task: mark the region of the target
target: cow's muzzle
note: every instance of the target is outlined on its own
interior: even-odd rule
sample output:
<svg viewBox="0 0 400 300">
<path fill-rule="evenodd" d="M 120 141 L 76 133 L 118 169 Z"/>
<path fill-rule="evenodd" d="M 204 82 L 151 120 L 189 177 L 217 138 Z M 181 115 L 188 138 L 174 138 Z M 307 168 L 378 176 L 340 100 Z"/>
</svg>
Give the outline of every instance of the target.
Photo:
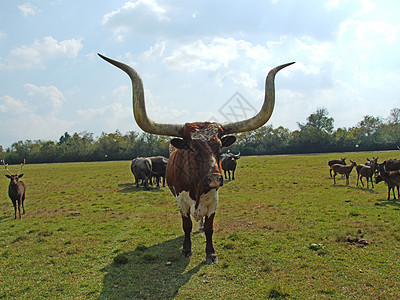
<svg viewBox="0 0 400 300">
<path fill-rule="evenodd" d="M 203 186 L 209 188 L 217 188 L 221 186 L 223 186 L 223 176 L 219 173 L 213 173 L 215 174 L 208 175 L 203 178 Z"/>
</svg>

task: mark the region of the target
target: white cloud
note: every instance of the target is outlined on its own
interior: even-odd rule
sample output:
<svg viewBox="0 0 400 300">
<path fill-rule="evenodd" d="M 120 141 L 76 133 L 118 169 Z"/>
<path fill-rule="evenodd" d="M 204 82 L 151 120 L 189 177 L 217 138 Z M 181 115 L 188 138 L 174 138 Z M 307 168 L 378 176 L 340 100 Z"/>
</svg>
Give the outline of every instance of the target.
<svg viewBox="0 0 400 300">
<path fill-rule="evenodd" d="M 49 35 L 41 40 L 36 39 L 33 44 L 29 46 L 23 45 L 11 50 L 5 60 L 6 64 L 5 64 L 8 69 L 29 69 L 38 66 L 44 69 L 43 61 L 49 58 L 60 57 L 67 57 L 72 58 L 78 56 L 79 51 L 83 49 L 82 38 L 65 40 L 59 42 Z"/>
<path fill-rule="evenodd" d="M 21 116 L 29 111 L 28 107 L 26 102 L 23 102 L 8 95 L 5 95 L 7 96 L 0 97 L 0 113 L 4 113 L 4 117 L 8 115 L 9 116 Z"/>
<path fill-rule="evenodd" d="M 301 38 L 303 39 L 296 38 L 296 48 L 292 50 L 299 54 L 299 53 L 305 56 L 305 57 L 309 57 L 310 60 L 314 62 L 323 62 L 332 60 L 333 57 L 331 52 L 332 48 L 332 44 L 329 42 L 325 42 L 323 43 L 315 41 L 309 38 Z"/>
<path fill-rule="evenodd" d="M 28 91 L 28 95 L 32 97 L 37 97 L 41 99 L 48 99 L 50 102 L 53 108 L 59 108 L 63 103 L 66 100 L 64 96 L 61 91 L 60 91 L 54 86 L 37 86 L 33 84 L 27 83 L 28 84 L 24 84 L 24 88 Z"/>
<path fill-rule="evenodd" d="M 162 28 L 162 24 L 169 21 L 167 14 L 167 10 L 161 6 L 154 0 L 139 0 L 135 2 L 128 1 L 120 8 L 104 15 L 102 22 L 103 25 L 114 31 L 114 34 L 117 40 L 122 41 L 127 33 L 132 32 L 145 35 L 151 33 L 159 32 Z"/>
<path fill-rule="evenodd" d="M 355 28 L 354 27 L 355 33 L 361 42 L 366 46 L 373 46 L 381 42 L 385 42 L 390 44 L 397 40 L 399 36 L 400 30 L 400 25 L 397 24 L 395 25 L 388 24 L 387 22 L 380 20 L 376 21 L 362 22 L 354 22 Z"/>
<path fill-rule="evenodd" d="M 130 92 L 130 86 L 126 85 L 122 85 L 116 88 L 112 91 L 112 97 L 115 99 L 120 99 L 127 98 L 131 97 Z"/>
<path fill-rule="evenodd" d="M 103 124 L 103 120 L 106 124 L 113 123 L 118 124 L 121 120 L 132 116 L 132 111 L 130 107 L 124 106 L 120 103 L 114 103 L 98 108 L 91 108 L 84 110 L 77 110 L 78 115 L 84 120 L 95 120 L 101 118 Z"/>
<path fill-rule="evenodd" d="M 25 3 L 17 6 L 23 15 L 24 16 L 26 17 L 30 15 L 37 15 L 35 14 L 39 11 L 38 8 L 37 8 L 30 3 L 28 2 L 29 3 Z"/>
<path fill-rule="evenodd" d="M 142 60 L 149 61 L 154 61 L 158 58 L 163 56 L 166 47 L 166 43 L 165 42 L 162 42 L 158 43 L 149 49 L 149 50 L 144 52 L 140 57 Z"/>
<path fill-rule="evenodd" d="M 376 4 L 371 0 L 360 0 L 362 4 L 362 11 L 361 9 L 360 14 L 366 14 L 370 13 L 370 12 L 375 10 L 375 8 Z"/>
<path fill-rule="evenodd" d="M 241 40 L 236 40 L 232 38 L 214 38 L 209 44 L 205 44 L 202 40 L 199 40 L 187 45 L 184 45 L 173 51 L 172 55 L 164 59 L 165 64 L 171 69 L 188 72 L 187 71 L 209 70 L 214 71 L 222 67 L 227 67 L 229 63 L 239 58 L 244 59 L 250 59 L 255 62 L 268 59 L 269 54 L 267 49 L 259 45 L 253 45 L 249 42 Z"/>
<path fill-rule="evenodd" d="M 251 89 L 257 87 L 257 81 L 252 78 L 251 77 L 248 73 L 242 72 L 241 72 L 237 78 L 233 78 L 233 81 L 237 84 L 239 84 Z"/>
<path fill-rule="evenodd" d="M 77 122 L 71 122 L 60 119 L 45 112 L 35 113 L 31 106 L 28 102 L 17 99 L 7 95 L 0 98 L 0 127 L 8 130 L 3 130 L 1 134 L 2 146 L 7 147 L 11 145 L 12 143 L 20 140 L 45 139 L 53 140 L 63 132 L 67 131 Z"/>
</svg>

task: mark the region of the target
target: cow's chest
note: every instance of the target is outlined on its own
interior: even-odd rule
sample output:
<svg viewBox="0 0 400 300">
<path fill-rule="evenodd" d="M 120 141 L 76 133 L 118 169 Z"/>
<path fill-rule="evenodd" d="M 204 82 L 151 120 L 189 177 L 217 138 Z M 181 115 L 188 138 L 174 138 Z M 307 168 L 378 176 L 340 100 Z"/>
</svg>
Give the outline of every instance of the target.
<svg viewBox="0 0 400 300">
<path fill-rule="evenodd" d="M 218 190 L 212 190 L 207 193 L 202 195 L 201 195 L 198 207 L 195 207 L 196 201 L 190 197 L 189 192 L 183 191 L 176 196 L 177 204 L 181 214 L 184 216 L 192 215 L 197 222 L 202 218 L 206 216 L 208 217 L 215 213 L 217 207 L 218 201 Z"/>
</svg>

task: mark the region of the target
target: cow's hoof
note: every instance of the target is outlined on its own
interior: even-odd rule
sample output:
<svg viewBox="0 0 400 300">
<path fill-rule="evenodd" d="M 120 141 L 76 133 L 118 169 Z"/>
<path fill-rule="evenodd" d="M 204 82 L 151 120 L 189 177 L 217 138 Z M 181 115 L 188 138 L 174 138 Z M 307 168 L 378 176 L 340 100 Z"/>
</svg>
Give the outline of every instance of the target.
<svg viewBox="0 0 400 300">
<path fill-rule="evenodd" d="M 191 251 L 183 250 L 182 251 L 182 257 L 186 258 L 190 258 L 192 256 L 192 252 Z"/>
<path fill-rule="evenodd" d="M 206 259 L 206 263 L 209 264 L 214 264 L 218 263 L 218 259 L 216 254 L 210 254 L 212 255 L 207 255 Z"/>
</svg>

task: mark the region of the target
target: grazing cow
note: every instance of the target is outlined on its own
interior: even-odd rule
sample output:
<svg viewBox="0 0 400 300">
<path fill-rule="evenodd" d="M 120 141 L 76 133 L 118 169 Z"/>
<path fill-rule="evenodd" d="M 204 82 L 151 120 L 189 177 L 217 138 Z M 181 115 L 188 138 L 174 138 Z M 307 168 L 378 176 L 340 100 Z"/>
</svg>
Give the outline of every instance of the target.
<svg viewBox="0 0 400 300">
<path fill-rule="evenodd" d="M 332 166 L 335 164 L 346 165 L 346 161 L 345 163 L 346 158 L 341 158 L 340 160 L 336 159 L 330 160 L 328 161 L 328 165 L 330 169 L 329 171 L 330 173 L 330 177 L 332 177 Z"/>
<path fill-rule="evenodd" d="M 221 162 L 222 168 L 224 171 L 225 179 L 229 179 L 227 177 L 227 172 L 230 180 L 231 178 L 231 171 L 232 173 L 232 180 L 235 180 L 235 171 L 237 164 L 237 160 L 240 159 L 240 152 L 236 155 L 232 153 L 226 153 L 221 155 Z"/>
<path fill-rule="evenodd" d="M 231 146 L 237 138 L 229 134 L 249 131 L 259 128 L 267 122 L 272 114 L 275 101 L 275 94 L 274 79 L 278 71 L 292 64 L 287 64 L 276 67 L 270 71 L 266 79 L 265 96 L 264 102 L 260 112 L 252 118 L 246 120 L 222 124 L 207 122 L 201 122 L 181 124 L 165 124 L 157 123 L 148 118 L 145 107 L 143 82 L 137 72 L 127 65 L 98 54 L 104 59 L 127 73 L 131 80 L 133 92 L 133 110 L 136 121 L 143 131 L 153 134 L 172 136 L 171 144 L 177 149 L 171 153 L 167 166 L 166 173 L 167 183 L 172 193 L 176 198 L 183 222 L 184 238 L 182 254 L 185 257 L 190 257 L 192 253 L 191 247 L 192 215 L 197 222 L 204 218 L 204 230 L 206 238 L 206 263 L 217 263 L 217 258 L 212 240 L 214 219 L 218 201 L 218 190 L 223 183 L 220 155 L 221 148 Z"/>
<path fill-rule="evenodd" d="M 13 204 L 14 210 L 14 218 L 17 219 L 17 205 L 18 203 L 18 207 L 19 219 L 21 219 L 21 204 L 22 206 L 23 214 L 25 214 L 24 202 L 25 200 L 26 187 L 23 181 L 19 180 L 25 174 L 19 174 L 22 170 L 25 164 L 25 159 L 24 161 L 21 165 L 21 167 L 19 171 L 15 175 L 11 173 L 8 169 L 8 164 L 5 164 L 4 160 L 3 159 L 3 164 L 9 175 L 5 175 L 6 177 L 10 179 L 10 181 L 8 193 L 11 200 Z"/>
<path fill-rule="evenodd" d="M 156 186 L 159 187 L 160 179 L 162 176 L 163 180 L 163 187 L 165 187 L 166 165 L 167 167 L 168 159 L 162 156 L 157 156 L 155 157 L 150 157 L 150 158 L 152 165 L 152 173 L 151 177 L 155 177 L 156 179 Z"/>
<path fill-rule="evenodd" d="M 135 178 L 136 183 L 136 187 L 139 187 L 139 180 L 143 180 L 142 181 L 144 185 L 145 189 L 149 190 L 149 184 L 151 179 L 152 171 L 152 163 L 150 159 L 148 158 L 142 157 L 138 157 L 134 159 L 133 158 L 131 165 L 131 170 Z"/>
</svg>

